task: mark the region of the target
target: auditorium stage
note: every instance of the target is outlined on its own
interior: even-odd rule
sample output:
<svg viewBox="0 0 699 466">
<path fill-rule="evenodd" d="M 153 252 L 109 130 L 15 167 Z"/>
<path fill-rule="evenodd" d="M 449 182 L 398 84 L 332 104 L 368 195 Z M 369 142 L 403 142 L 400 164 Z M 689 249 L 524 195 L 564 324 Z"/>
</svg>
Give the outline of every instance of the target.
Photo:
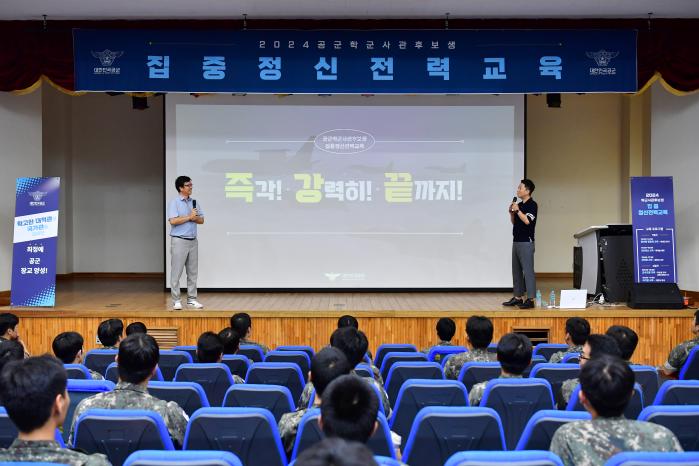
<svg viewBox="0 0 699 466">
<path fill-rule="evenodd" d="M 589 319 L 594 332 L 603 332 L 612 324 L 627 325 L 638 332 L 641 340 L 634 360 L 640 363 L 660 364 L 673 345 L 690 337 L 693 310 L 634 310 L 624 306 L 594 306 L 584 310 L 543 309 L 525 310 L 507 308 L 500 305 L 512 295 L 505 292 L 204 292 L 198 297 L 206 306 L 205 310 L 171 311 L 169 293 L 164 291 L 162 276 L 146 276 L 132 277 L 79 276 L 57 280 L 57 307 L 39 309 L 0 307 L 1 312 L 12 311 L 21 317 L 20 333 L 33 354 L 50 351 L 52 338 L 61 331 L 76 330 L 85 337 L 86 349 L 95 347 L 96 329 L 100 321 L 112 317 L 122 318 L 126 323 L 141 321 L 157 332 L 164 347 L 179 344 L 196 344 L 197 336 L 207 330 L 217 331 L 226 326 L 230 315 L 240 311 L 249 312 L 253 318 L 253 338 L 271 346 L 283 344 L 309 344 L 317 348 L 325 346 L 340 314 L 352 314 L 359 318 L 361 329 L 366 332 L 373 348 L 382 343 L 412 342 L 421 348 L 436 343 L 435 322 L 438 317 L 453 317 L 458 327 L 454 342 L 465 345 L 465 322 L 469 315 L 479 314 L 489 316 L 494 322 L 496 340 L 500 335 L 514 330 L 526 331 L 552 342 L 563 342 L 565 320 L 572 316 L 583 316 Z M 552 289 L 572 288 L 570 278 L 539 278 L 539 286 L 545 296 Z"/>
</svg>

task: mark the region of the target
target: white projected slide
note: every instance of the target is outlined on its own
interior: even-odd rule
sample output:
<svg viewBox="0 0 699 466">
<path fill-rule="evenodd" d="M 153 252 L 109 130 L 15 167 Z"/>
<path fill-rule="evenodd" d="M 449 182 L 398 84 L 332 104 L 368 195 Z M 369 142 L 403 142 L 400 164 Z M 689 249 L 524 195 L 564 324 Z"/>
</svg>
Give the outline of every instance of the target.
<svg viewBox="0 0 699 466">
<path fill-rule="evenodd" d="M 179 174 L 193 178 L 194 198 L 205 210 L 205 224 L 199 227 L 199 288 L 482 288 L 511 287 L 511 224 L 506 210 L 524 170 L 524 98 L 520 95 L 484 96 L 200 96 L 169 94 L 166 99 L 166 203 L 177 195 L 173 182 Z M 169 237 L 165 236 L 166 279 L 169 284 Z"/>
</svg>

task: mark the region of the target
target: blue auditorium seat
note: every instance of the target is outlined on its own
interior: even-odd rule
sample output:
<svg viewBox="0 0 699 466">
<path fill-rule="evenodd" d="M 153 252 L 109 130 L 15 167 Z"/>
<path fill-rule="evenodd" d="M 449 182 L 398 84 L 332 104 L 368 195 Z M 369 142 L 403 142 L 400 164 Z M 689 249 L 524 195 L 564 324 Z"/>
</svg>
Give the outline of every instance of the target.
<svg viewBox="0 0 699 466">
<path fill-rule="evenodd" d="M 91 409 L 80 415 L 75 424 L 74 441 L 74 448 L 83 450 L 89 453 L 100 453 L 105 454 L 113 466 L 121 466 L 131 453 L 141 450 L 174 450 L 174 446 L 162 417 L 157 412 L 146 410 L 129 410 Z"/>
<path fill-rule="evenodd" d="M 247 374 L 250 364 L 250 360 L 246 356 L 238 354 L 233 355 L 223 355 L 221 363 L 227 365 L 232 375 L 237 375 L 244 380 Z"/>
<path fill-rule="evenodd" d="M 195 382 L 179 382 L 155 381 L 151 380 L 148 384 L 148 391 L 152 396 L 165 401 L 171 401 L 175 402 L 190 416 L 201 407 L 210 407 L 206 394 L 201 386 Z"/>
<path fill-rule="evenodd" d="M 387 379 L 391 366 L 398 362 L 427 362 L 427 354 L 420 352 L 389 352 L 385 354 L 380 367 L 380 373 L 384 381 Z"/>
<path fill-rule="evenodd" d="M 275 351 L 277 350 L 268 352 L 265 356 L 264 362 L 270 362 L 293 363 L 298 365 L 304 380 L 304 385 L 308 380 L 308 373 L 310 370 L 310 359 L 307 353 L 303 351 Z"/>
<path fill-rule="evenodd" d="M 223 407 L 254 407 L 268 409 L 274 416 L 276 422 L 278 423 L 283 414 L 291 412 L 295 410 L 295 403 L 288 388 L 276 385 L 250 384 L 235 384 L 228 389 L 224 398 Z"/>
<path fill-rule="evenodd" d="M 373 378 L 374 376 L 373 371 L 370 365 L 365 363 L 359 363 L 355 368 L 355 372 L 358 376 L 363 377 L 368 377 Z"/>
<path fill-rule="evenodd" d="M 195 413 L 190 420 L 185 434 L 184 445 L 184 450 L 211 450 L 228 451 L 234 453 L 245 466 L 286 466 L 287 462 L 276 423 L 272 414 L 268 410 L 260 408 L 242 408 L 221 407 L 217 408 L 202 408 Z"/>
<path fill-rule="evenodd" d="M 244 466 L 237 456 L 230 452 L 214 451 L 168 451 L 142 450 L 131 454 L 127 459 L 123 466 Z"/>
<path fill-rule="evenodd" d="M 314 350 L 311 346 L 303 345 L 282 345 L 275 348 L 275 351 L 301 351 L 306 352 L 311 360 L 315 354 Z"/>
<path fill-rule="evenodd" d="M 375 455 L 373 459 L 377 462 L 378 466 L 404 466 L 402 462 L 394 458 L 383 456 Z"/>
<path fill-rule="evenodd" d="M 444 466 L 502 466 L 506 465 L 511 466 L 563 466 L 561 459 L 556 455 L 548 451 L 539 451 L 520 451 L 516 452 L 506 451 L 482 451 L 460 452 L 455 454 L 446 462 Z"/>
<path fill-rule="evenodd" d="M 635 378 L 635 382 L 639 384 L 642 388 L 643 394 L 644 405 L 648 405 L 652 403 L 656 396 L 659 388 L 659 378 L 657 368 L 652 366 L 638 365 L 630 365 L 630 367 L 634 373 Z"/>
<path fill-rule="evenodd" d="M 160 350 L 158 366 L 161 372 L 164 381 L 173 381 L 177 369 L 180 365 L 194 362 L 194 360 L 189 352 L 176 350 Z"/>
<path fill-rule="evenodd" d="M 18 435 L 18 430 L 9 417 L 4 407 L 0 407 L 0 448 L 8 448 Z M 62 447 L 66 447 L 60 431 L 56 428 L 55 438 L 56 442 Z"/>
<path fill-rule="evenodd" d="M 624 416 L 628 419 L 636 419 L 643 409 L 645 405 L 644 402 L 642 387 L 638 383 L 634 383 L 634 392 L 624 412 Z M 581 389 L 580 385 L 577 386 L 572 393 L 570 398 L 566 407 L 566 411 L 585 411 L 585 409 L 579 401 L 579 393 Z"/>
<path fill-rule="evenodd" d="M 89 369 L 104 375 L 109 364 L 114 363 L 119 350 L 107 349 L 94 349 L 87 352 L 84 359 L 84 365 Z"/>
<path fill-rule="evenodd" d="M 197 346 L 193 345 L 180 345 L 173 347 L 174 352 L 175 351 L 183 351 L 189 354 L 192 359 L 192 362 L 197 362 Z"/>
<path fill-rule="evenodd" d="M 580 360 L 581 353 L 577 352 L 573 352 L 575 353 L 567 353 L 563 358 L 561 362 L 564 363 L 579 364 Z"/>
<path fill-rule="evenodd" d="M 658 392 L 653 402 L 654 405 L 699 405 L 699 380 L 670 380 L 663 383 Z"/>
<path fill-rule="evenodd" d="M 307 407 L 309 409 L 314 407 L 315 398 L 316 394 L 315 388 L 313 388 L 310 395 L 309 400 Z M 382 395 L 377 385 L 372 383 L 370 385 L 373 389 L 380 401 Z M 385 416 L 385 411 L 382 401 L 379 404 L 379 412 Z"/>
<path fill-rule="evenodd" d="M 487 352 L 495 354 L 497 354 L 497 348 L 498 344 L 493 342 L 491 342 L 487 347 Z"/>
<path fill-rule="evenodd" d="M 389 371 L 388 376 L 385 380 L 385 388 L 392 406 L 394 406 L 401 387 L 407 380 L 414 379 L 432 379 L 439 380 L 445 378 L 440 365 L 436 362 L 401 362 L 394 363 Z"/>
<path fill-rule="evenodd" d="M 294 400 L 298 400 L 302 394 L 305 384 L 301 371 L 297 364 L 287 363 L 263 362 L 265 363 L 253 363 L 250 367 L 246 379 L 246 383 L 255 384 L 280 385 L 289 389 Z"/>
<path fill-rule="evenodd" d="M 605 466 L 652 466 L 656 465 L 661 466 L 669 465 L 678 466 L 699 466 L 699 453 L 695 452 L 624 452 L 612 456 L 605 464 Z"/>
<path fill-rule="evenodd" d="M 549 381 L 551 385 L 552 393 L 557 394 L 560 392 L 562 383 L 566 380 L 577 378 L 579 374 L 580 368 L 579 364 L 559 363 L 543 363 L 535 366 L 530 372 L 529 377 L 536 378 L 543 378 Z"/>
<path fill-rule="evenodd" d="M 474 385 L 494 379 L 501 375 L 501 366 L 499 362 L 468 362 L 463 365 L 457 379 L 465 385 L 466 389 L 470 392 Z"/>
<path fill-rule="evenodd" d="M 544 357 L 548 362 L 552 355 L 558 352 L 567 350 L 569 345 L 563 344 L 540 343 L 534 346 L 532 356 L 540 355 Z"/>
<path fill-rule="evenodd" d="M 67 375 L 69 379 L 92 379 L 88 368 L 82 364 L 63 364 L 66 371 Z"/>
<path fill-rule="evenodd" d="M 118 367 L 116 363 L 117 362 L 113 362 L 107 367 L 104 375 L 105 379 L 117 385 L 119 377 L 118 372 Z M 164 379 L 159 367 L 156 367 L 156 372 L 152 379 L 158 381 L 163 381 Z"/>
<path fill-rule="evenodd" d="M 529 365 L 525 370 L 522 375 L 524 376 L 522 377 L 529 377 L 530 374 L 534 367 L 535 367 L 540 364 L 547 363 L 546 359 L 542 356 L 538 355 L 539 356 L 533 356 Z"/>
<path fill-rule="evenodd" d="M 428 353 L 428 361 L 441 363 L 442 359 L 447 356 L 453 354 L 458 354 L 468 352 L 468 348 L 464 346 L 433 346 Z"/>
<path fill-rule="evenodd" d="M 254 362 L 262 362 L 264 359 L 264 354 L 262 348 L 256 345 L 240 345 L 237 354 L 246 356 L 249 359 Z"/>
<path fill-rule="evenodd" d="M 374 365 L 379 368 L 381 368 L 381 365 L 386 354 L 390 352 L 417 352 L 415 345 L 409 344 L 383 344 L 378 347 L 374 360 Z"/>
<path fill-rule="evenodd" d="M 63 426 L 63 438 L 64 442 L 68 441 L 69 434 L 74 412 L 79 402 L 86 398 L 102 392 L 112 391 L 115 387 L 115 383 L 105 380 L 77 380 L 69 379 L 67 385 L 67 390 L 70 396 L 70 402 Z"/>
<path fill-rule="evenodd" d="M 562 425 L 571 422 L 591 419 L 591 415 L 587 412 L 573 411 L 547 410 L 542 410 L 535 413 L 529 420 L 514 450 L 548 450 L 553 436 L 556 430 Z"/>
<path fill-rule="evenodd" d="M 692 348 L 689 354 L 679 373 L 679 380 L 695 380 L 699 379 L 699 346 Z"/>
<path fill-rule="evenodd" d="M 676 405 L 663 406 L 650 406 L 644 409 L 638 417 L 638 420 L 652 422 L 664 426 L 673 432 L 678 439 L 682 447 L 686 451 L 699 451 L 699 406 L 695 405 L 680 406 Z"/>
<path fill-rule="evenodd" d="M 199 384 L 203 389 L 211 406 L 221 406 L 226 392 L 230 386 L 234 384 L 232 376 L 229 369 L 225 364 L 219 363 L 193 363 L 180 365 L 175 375 L 174 381 L 195 382 Z"/>
<path fill-rule="evenodd" d="M 422 409 L 418 414 L 413 424 L 401 459 L 408 464 L 424 466 L 441 466 L 454 454 L 462 451 L 485 450 L 505 450 L 506 446 L 502 424 L 499 416 L 493 409 L 478 407 L 428 407 Z"/>
</svg>

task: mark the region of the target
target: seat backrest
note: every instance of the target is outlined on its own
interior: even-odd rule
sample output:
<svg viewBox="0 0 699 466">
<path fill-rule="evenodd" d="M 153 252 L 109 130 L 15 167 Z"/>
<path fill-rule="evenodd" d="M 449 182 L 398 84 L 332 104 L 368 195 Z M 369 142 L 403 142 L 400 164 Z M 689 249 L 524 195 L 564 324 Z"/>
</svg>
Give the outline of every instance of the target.
<svg viewBox="0 0 699 466">
<path fill-rule="evenodd" d="M 563 344 L 540 343 L 534 346 L 532 356 L 539 355 L 544 357 L 548 362 L 552 355 L 558 352 L 567 350 L 569 345 Z"/>
<path fill-rule="evenodd" d="M 429 380 L 413 379 L 405 382 L 399 390 L 391 420 L 391 429 L 401 436 L 403 447 L 407 439 L 414 420 L 421 409 L 430 406 L 440 406 L 463 407 L 468 406 L 468 393 L 463 383 L 455 380 Z"/>
<path fill-rule="evenodd" d="M 657 465 L 694 466 L 699 466 L 699 452 L 623 452 L 612 456 L 605 464 L 605 466 L 648 466 Z"/>
<path fill-rule="evenodd" d="M 235 384 L 228 389 L 224 398 L 223 407 L 254 407 L 268 409 L 273 415 L 277 424 L 283 414 L 291 412 L 295 410 L 295 403 L 292 398 L 291 393 L 287 387 L 276 385 L 248 384 Z"/>
<path fill-rule="evenodd" d="M 70 401 L 65 420 L 62 429 L 64 442 L 68 441 L 69 434 L 74 412 L 79 402 L 84 399 L 99 393 L 113 390 L 115 387 L 115 383 L 105 380 L 77 380 L 69 379 L 67 385 L 67 390 L 70 396 Z"/>
<path fill-rule="evenodd" d="M 167 451 L 143 450 L 130 454 L 123 466 L 152 466 L 154 465 L 163 466 L 244 466 L 237 456 L 230 452 L 214 451 Z"/>
<path fill-rule="evenodd" d="M 650 406 L 644 409 L 638 417 L 638 420 L 652 422 L 664 426 L 673 432 L 678 439 L 682 447 L 686 451 L 699 451 L 699 406 Z"/>
<path fill-rule="evenodd" d="M 68 379 L 91 379 L 90 373 L 87 367 L 81 364 L 63 364 L 67 374 Z"/>
<path fill-rule="evenodd" d="M 221 363 L 227 365 L 232 375 L 237 375 L 243 379 L 245 379 L 248 370 L 250 365 L 250 360 L 246 356 L 238 354 L 233 355 L 223 355 Z"/>
<path fill-rule="evenodd" d="M 529 420 L 514 450 L 549 450 L 552 438 L 556 430 L 562 425 L 566 423 L 581 420 L 587 420 L 591 419 L 591 415 L 587 412 L 573 411 L 547 410 L 542 410 L 535 413 Z"/>
<path fill-rule="evenodd" d="M 440 364 L 436 362 L 404 362 L 400 361 L 392 365 L 389 371 L 388 376 L 385 380 L 385 386 L 391 405 L 394 406 L 397 399 L 398 393 L 404 382 L 411 379 L 433 379 L 437 380 L 444 379 L 444 375 L 441 368 Z"/>
<path fill-rule="evenodd" d="M 264 363 L 253 363 L 249 369 L 246 378 L 246 383 L 254 384 L 277 385 L 285 386 L 291 393 L 294 400 L 298 400 L 302 394 L 305 384 L 301 371 L 297 364 L 287 363 L 266 362 Z"/>
<path fill-rule="evenodd" d="M 209 402 L 210 406 L 221 406 L 226 392 L 230 386 L 234 383 L 229 369 L 225 364 L 217 363 L 193 363 L 180 365 L 176 372 L 174 380 L 179 381 L 195 382 L 202 386 Z"/>
<path fill-rule="evenodd" d="M 262 348 L 256 345 L 240 345 L 237 354 L 246 356 L 249 359 L 254 362 L 262 362 L 264 359 L 264 354 Z"/>
<path fill-rule="evenodd" d="M 566 353 L 561 362 L 566 363 L 579 364 L 580 360 L 580 353 L 578 352 L 575 352 L 571 353 Z"/>
<path fill-rule="evenodd" d="M 475 384 L 491 380 L 500 376 L 501 372 L 501 367 L 499 362 L 468 362 L 463 365 L 459 374 L 458 378 L 465 386 L 469 393 Z"/>
<path fill-rule="evenodd" d="M 315 354 L 314 350 L 311 346 L 303 345 L 282 345 L 275 348 L 275 351 L 302 351 L 306 353 L 309 357 L 311 360 Z"/>
<path fill-rule="evenodd" d="M 492 342 L 488 344 L 487 348 L 487 352 L 495 354 L 497 354 L 497 349 L 498 343 L 494 342 Z"/>
<path fill-rule="evenodd" d="M 549 381 L 553 393 L 559 393 L 561 388 L 562 383 L 566 380 L 577 378 L 580 370 L 579 364 L 559 363 L 543 363 L 535 366 L 531 371 L 529 377 L 534 378 L 543 378 Z"/>
<path fill-rule="evenodd" d="M 374 459 L 379 466 L 404 466 L 402 462 L 394 458 L 383 456 L 378 455 L 374 455 Z"/>
<path fill-rule="evenodd" d="M 387 353 L 392 352 L 416 352 L 418 348 L 411 344 L 383 344 L 378 347 L 376 352 L 374 361 L 374 365 L 381 368 L 382 363 L 384 358 Z"/>
<path fill-rule="evenodd" d="M 630 365 L 630 367 L 634 373 L 635 377 L 635 382 L 639 384 L 642 388 L 644 405 L 648 405 L 653 402 L 657 394 L 659 387 L 659 378 L 657 368 L 652 366 L 634 365 Z"/>
<path fill-rule="evenodd" d="M 658 392 L 653 402 L 654 405 L 699 405 L 699 380 L 671 380 L 663 383 Z"/>
<path fill-rule="evenodd" d="M 411 429 L 402 457 L 404 463 L 425 466 L 441 466 L 454 454 L 461 451 L 482 450 L 505 450 L 505 441 L 501 421 L 498 414 L 490 408 L 476 407 L 428 407 L 422 409 L 418 414 Z"/>
<path fill-rule="evenodd" d="M 680 371 L 679 376 L 679 380 L 695 380 L 699 379 L 699 346 L 695 346 L 690 352 L 687 358 Z"/>
<path fill-rule="evenodd" d="M 392 365 L 400 361 L 407 362 L 411 361 L 418 362 L 427 362 L 427 354 L 420 352 L 390 352 L 385 354 L 380 368 L 380 372 L 383 379 L 385 381 Z"/>
<path fill-rule="evenodd" d="M 318 419 L 320 416 L 320 408 L 312 408 L 303 416 L 299 424 L 295 442 L 291 457 L 292 462 L 302 452 L 325 437 L 318 424 Z M 374 454 L 388 457 L 395 458 L 395 453 L 391 439 L 390 431 L 387 420 L 380 411 L 377 415 L 377 421 L 379 425 L 376 431 L 370 438 L 367 444 Z"/>
<path fill-rule="evenodd" d="M 106 369 L 104 375 L 105 379 L 115 384 L 118 383 L 119 376 L 118 371 L 118 367 L 116 362 L 112 362 Z M 156 372 L 152 380 L 163 381 L 163 376 L 160 370 L 159 365 L 156 369 Z"/>
<path fill-rule="evenodd" d="M 171 350 L 160 350 L 160 354 L 158 366 L 161 372 L 164 381 L 173 381 L 177 368 L 182 364 L 193 363 L 194 361 L 191 355 L 187 351 Z"/>
<path fill-rule="evenodd" d="M 624 412 L 624 417 L 628 419 L 636 419 L 643 409 L 645 407 L 642 388 L 639 383 L 634 383 L 634 392 Z M 582 387 L 578 384 L 572 393 L 570 398 L 566 407 L 566 411 L 585 411 L 585 409 L 579 401 L 579 393 Z"/>
<path fill-rule="evenodd" d="M 275 351 L 277 350 L 268 352 L 265 356 L 264 362 L 279 362 L 294 363 L 298 365 L 300 369 L 305 383 L 308 379 L 308 373 L 310 370 L 310 359 L 307 353 L 302 351 Z"/>
<path fill-rule="evenodd" d="M 192 359 L 192 362 L 198 362 L 197 359 L 197 346 L 193 345 L 179 345 L 174 347 L 173 348 L 174 351 L 183 351 L 189 354 Z"/>
<path fill-rule="evenodd" d="M 18 435 L 18 429 L 11 420 L 4 407 L 0 407 L 0 448 L 8 448 L 14 440 Z"/>
<path fill-rule="evenodd" d="M 540 364 L 545 363 L 547 362 L 543 356 L 533 356 L 530 363 L 523 373 L 523 377 L 529 377 L 531 372 L 533 368 Z"/>
<path fill-rule="evenodd" d="M 355 372 L 358 376 L 363 377 L 369 377 L 373 378 L 374 376 L 373 371 L 370 365 L 365 363 L 359 363 L 355 368 Z"/>
<path fill-rule="evenodd" d="M 155 397 L 162 400 L 176 402 L 186 413 L 190 417 L 194 412 L 200 408 L 210 406 L 206 394 L 201 386 L 195 382 L 157 381 L 150 381 L 148 384 L 148 392 Z"/>
<path fill-rule="evenodd" d="M 312 408 L 314 405 L 316 393 L 315 388 L 312 388 L 310 393 L 308 405 L 305 407 L 308 409 Z M 378 386 L 378 384 L 370 383 L 369 385 L 372 387 L 378 399 L 381 400 L 382 395 Z M 385 415 L 385 409 L 383 403 L 379 401 L 379 412 Z"/>
<path fill-rule="evenodd" d="M 461 452 L 454 455 L 446 462 L 444 466 L 496 466 L 511 465 L 515 466 L 519 465 L 524 466 L 563 466 L 561 459 L 556 455 L 548 451 L 523 451 L 519 452 L 503 451 L 474 451 L 472 452 Z"/>
<path fill-rule="evenodd" d="M 428 361 L 441 363 L 442 359 L 447 356 L 453 354 L 458 354 L 468 352 L 468 348 L 463 346 L 433 346 L 428 353 Z"/>
<path fill-rule="evenodd" d="M 275 420 L 268 410 L 260 408 L 241 408 L 223 407 L 221 408 L 202 408 L 193 415 L 187 427 L 184 440 L 184 450 L 207 450 L 228 451 L 234 453 L 245 466 L 286 466 L 286 459 Z"/>
<path fill-rule="evenodd" d="M 115 359 L 118 353 L 118 350 L 106 349 L 94 349 L 87 352 L 84 359 L 84 365 L 89 369 L 98 372 L 104 376 L 107 368 Z"/>
<path fill-rule="evenodd" d="M 545 379 L 535 378 L 509 378 L 505 379 L 495 379 L 488 382 L 482 398 L 480 406 L 494 409 L 499 414 L 504 430 L 507 448 L 510 450 L 514 449 L 527 423 L 534 413 L 540 410 L 550 410 L 554 408 L 553 396 L 550 385 Z"/>
<path fill-rule="evenodd" d="M 154 411 L 142 410 L 125 410 L 93 409 L 85 412 L 76 420 L 74 438 L 74 447 L 90 453 L 100 453 L 105 454 L 113 466 L 121 466 L 131 453 L 141 450 L 175 450 L 162 417 Z"/>
</svg>

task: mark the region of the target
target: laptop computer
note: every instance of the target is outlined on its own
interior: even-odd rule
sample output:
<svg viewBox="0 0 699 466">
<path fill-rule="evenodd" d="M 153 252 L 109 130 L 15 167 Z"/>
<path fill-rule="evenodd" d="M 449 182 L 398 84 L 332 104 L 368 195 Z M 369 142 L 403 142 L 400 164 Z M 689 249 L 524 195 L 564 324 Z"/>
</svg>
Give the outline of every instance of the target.
<svg viewBox="0 0 699 466">
<path fill-rule="evenodd" d="M 561 290 L 560 299 L 560 303 L 559 308 L 564 309 L 585 309 L 587 305 L 587 290 L 569 289 L 571 290 Z"/>
</svg>

